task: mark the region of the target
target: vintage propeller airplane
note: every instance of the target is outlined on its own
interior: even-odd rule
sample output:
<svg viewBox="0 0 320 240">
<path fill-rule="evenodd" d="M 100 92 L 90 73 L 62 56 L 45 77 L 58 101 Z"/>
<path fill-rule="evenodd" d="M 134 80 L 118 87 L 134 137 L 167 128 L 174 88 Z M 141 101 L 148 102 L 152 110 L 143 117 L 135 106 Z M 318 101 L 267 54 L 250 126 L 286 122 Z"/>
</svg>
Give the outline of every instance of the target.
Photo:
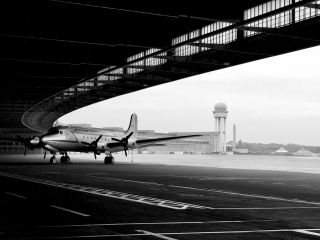
<svg viewBox="0 0 320 240">
<path fill-rule="evenodd" d="M 104 161 L 105 164 L 110 164 L 114 163 L 114 159 L 111 153 L 124 151 L 126 156 L 129 149 L 136 149 L 154 145 L 167 141 L 184 138 L 196 137 L 201 135 L 170 136 L 158 138 L 149 138 L 139 139 L 137 135 L 137 114 L 132 114 L 128 130 L 124 132 L 119 130 L 99 128 L 88 128 L 76 126 L 56 126 L 49 129 L 48 132 L 40 136 L 34 136 L 26 138 L 22 138 L 21 136 L 17 136 L 17 138 L 11 140 L 20 142 L 25 146 L 24 155 L 26 155 L 26 149 L 42 148 L 45 150 L 44 155 L 44 160 L 46 157 L 46 152 L 48 151 L 53 155 L 50 159 L 50 164 L 56 164 L 56 154 L 59 153 L 62 155 L 60 159 L 60 163 L 70 163 L 70 157 L 68 156 L 68 152 L 93 152 L 95 158 L 102 153 L 106 154 Z"/>
</svg>

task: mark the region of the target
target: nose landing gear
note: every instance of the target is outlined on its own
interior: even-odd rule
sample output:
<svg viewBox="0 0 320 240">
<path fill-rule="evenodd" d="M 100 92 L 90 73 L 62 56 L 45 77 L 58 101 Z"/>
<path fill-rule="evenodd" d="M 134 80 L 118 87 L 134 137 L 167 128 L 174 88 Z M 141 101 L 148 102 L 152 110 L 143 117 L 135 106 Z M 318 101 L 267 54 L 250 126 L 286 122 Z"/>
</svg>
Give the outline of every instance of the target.
<svg viewBox="0 0 320 240">
<path fill-rule="evenodd" d="M 55 165 L 57 161 L 56 158 L 55 153 L 50 159 L 50 164 Z"/>
</svg>

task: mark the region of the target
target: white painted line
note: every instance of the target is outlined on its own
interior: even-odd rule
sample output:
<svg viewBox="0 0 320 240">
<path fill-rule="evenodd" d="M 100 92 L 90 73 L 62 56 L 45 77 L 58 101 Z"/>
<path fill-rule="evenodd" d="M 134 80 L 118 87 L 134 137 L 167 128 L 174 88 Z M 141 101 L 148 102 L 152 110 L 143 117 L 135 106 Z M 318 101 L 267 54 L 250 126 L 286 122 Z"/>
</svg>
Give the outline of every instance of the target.
<svg viewBox="0 0 320 240">
<path fill-rule="evenodd" d="M 320 229 L 263 229 L 261 230 L 250 230 L 228 231 L 222 231 L 200 232 L 173 232 L 157 233 L 143 232 L 145 233 L 124 234 L 116 234 L 94 235 L 89 235 L 67 236 L 61 236 L 49 237 L 31 238 L 28 239 L 65 239 L 84 238 L 114 238 L 125 237 L 146 236 L 155 236 L 150 234 L 155 234 L 163 236 L 164 235 L 193 235 L 214 234 L 237 234 L 258 233 L 262 233 L 283 232 L 287 232 L 316 231 L 320 231 Z"/>
<path fill-rule="evenodd" d="M 144 196 L 126 193 L 103 189 L 73 184 L 63 183 L 42 179 L 27 177 L 19 175 L 0 172 L 0 176 L 3 176 L 21 180 L 26 181 L 52 186 L 65 189 L 97 195 L 106 197 L 119 199 L 134 202 L 160 207 L 173 209 L 178 210 L 183 210 L 191 208 L 200 209 L 215 209 L 209 207 L 180 202 L 177 202 L 169 200 L 155 198 Z"/>
<path fill-rule="evenodd" d="M 160 234 L 147 231 L 141 230 L 137 230 L 135 231 L 140 232 L 150 236 L 153 236 L 157 238 L 168 240 L 177 240 L 177 239 L 165 236 Z"/>
<path fill-rule="evenodd" d="M 297 199 L 289 199 L 278 197 L 273 196 L 269 196 L 253 194 L 247 194 L 235 192 L 228 191 L 215 189 L 206 189 L 202 188 L 188 187 L 176 185 L 167 185 L 170 187 L 186 189 L 202 191 L 218 193 L 224 194 L 241 196 L 253 198 L 257 198 L 271 200 L 284 201 L 288 202 L 301 203 L 305 204 L 316 205 L 320 206 L 320 202 L 315 202 Z"/>
<path fill-rule="evenodd" d="M 253 198 L 259 198 L 269 200 L 273 200 L 291 202 L 298 203 L 315 205 L 319 205 L 320 207 L 320 202 L 315 202 L 298 199 L 287 199 L 279 197 L 251 194 L 247 194 L 241 193 L 222 190 L 216 189 L 206 189 L 200 188 L 190 187 L 175 185 L 167 185 L 159 183 L 152 182 L 148 182 L 132 180 L 115 178 L 106 177 L 92 176 L 90 175 L 91 177 L 108 179 L 112 180 L 128 182 L 144 184 L 150 184 L 154 185 L 171 187 L 176 188 L 187 189 L 201 191 L 213 192 L 223 194 L 236 195 Z M 249 182 L 256 183 L 264 183 L 261 181 L 251 181 Z"/>
<path fill-rule="evenodd" d="M 248 181 L 251 183 L 264 183 L 261 181 Z"/>
<path fill-rule="evenodd" d="M 295 232 L 301 233 L 309 235 L 317 236 L 320 237 L 320 233 L 317 233 L 305 230 L 296 230 Z"/>
<path fill-rule="evenodd" d="M 263 220 L 235 220 L 215 221 L 207 221 L 201 222 L 203 221 L 183 222 L 147 222 L 127 223 L 107 223 L 87 224 L 83 224 L 63 225 L 57 225 L 37 226 L 31 228 L 59 228 L 80 227 L 86 227 L 107 226 L 123 226 L 144 225 L 177 225 L 198 224 L 214 224 L 235 223 L 239 223 L 260 222 L 277 222 L 280 220 L 265 220 L 261 219 Z"/>
<path fill-rule="evenodd" d="M 174 232 L 164 233 L 160 233 L 158 234 L 167 235 L 192 235 L 211 234 L 232 234 L 251 233 L 259 233 L 278 232 L 288 232 L 307 231 L 319 231 L 320 229 L 267 229 L 263 230 L 248 230 L 230 231 L 221 231 L 203 232 Z"/>
<path fill-rule="evenodd" d="M 23 199 L 27 199 L 27 197 L 20 195 L 10 192 L 5 192 L 6 194 L 17 197 Z"/>
<path fill-rule="evenodd" d="M 217 208 L 213 208 L 211 209 L 218 210 L 282 210 L 299 209 L 319 209 L 320 207 L 310 207 L 300 206 L 302 207 L 296 206 L 298 207 L 242 207 L 244 208 L 238 207 L 233 207 Z"/>
<path fill-rule="evenodd" d="M 83 213 L 81 213 L 76 211 L 61 207 L 54 205 L 49 205 L 50 207 L 64 211 L 78 215 L 86 217 L 90 217 L 91 216 Z"/>
<path fill-rule="evenodd" d="M 303 187 L 310 188 L 312 186 L 308 185 L 295 185 L 298 187 Z"/>
<path fill-rule="evenodd" d="M 88 174 L 86 175 L 92 177 L 96 178 L 100 178 L 112 180 L 118 181 L 129 182 L 143 184 L 155 185 L 160 186 L 164 186 L 164 184 L 152 182 L 148 182 L 142 181 L 133 180 L 123 179 L 115 178 L 100 176 L 93 176 L 93 174 Z"/>
<path fill-rule="evenodd" d="M 225 194 L 243 196 L 248 197 L 282 201 L 315 205 L 319 206 L 317 207 L 265 207 L 233 208 L 217 208 L 186 203 L 182 202 L 178 202 L 138 195 L 114 191 L 105 189 L 101 189 L 87 186 L 83 186 L 74 184 L 62 183 L 52 181 L 43 179 L 32 178 L 19 175 L 0 172 L 0 176 L 3 176 L 26 181 L 33 182 L 50 186 L 81 192 L 107 197 L 119 199 L 151 205 L 161 207 L 173 209 L 178 210 L 183 210 L 192 208 L 196 209 L 225 210 L 268 210 L 283 209 L 316 208 L 320 208 L 320 202 L 311 202 L 303 200 L 295 199 L 286 199 L 278 197 L 249 194 L 244 194 L 240 193 L 221 190 L 213 189 L 206 189 L 180 186 L 176 185 L 167 185 L 167 187 L 186 189 L 192 190 L 203 191 Z"/>
</svg>

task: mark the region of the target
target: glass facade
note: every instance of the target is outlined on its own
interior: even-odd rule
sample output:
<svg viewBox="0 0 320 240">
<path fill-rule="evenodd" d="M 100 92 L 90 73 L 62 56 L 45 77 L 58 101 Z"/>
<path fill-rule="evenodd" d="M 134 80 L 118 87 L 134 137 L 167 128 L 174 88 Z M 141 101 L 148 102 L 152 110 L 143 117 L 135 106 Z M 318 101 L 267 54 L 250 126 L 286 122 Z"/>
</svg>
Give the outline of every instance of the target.
<svg viewBox="0 0 320 240">
<path fill-rule="evenodd" d="M 266 28 L 278 28 L 286 26 L 291 24 L 297 22 L 303 21 L 320 15 L 320 10 L 315 7 L 312 7 L 312 4 L 320 4 L 320 1 L 316 1 L 308 5 L 295 8 L 296 9 L 286 11 L 257 21 L 251 23 L 245 26 L 251 27 Z M 244 11 L 244 21 L 258 16 L 289 5 L 295 2 L 298 2 L 302 0 L 272 0 L 249 9 Z M 249 37 L 260 33 L 257 31 L 244 31 L 244 37 Z"/>
<path fill-rule="evenodd" d="M 191 43 L 179 46 L 173 49 L 173 56 L 189 56 L 212 49 L 205 44 L 228 44 L 237 40 L 238 29 L 231 29 L 214 34 L 215 31 L 223 29 L 232 25 L 232 23 L 223 21 L 218 21 L 202 27 L 174 38 L 171 41 L 172 46 L 212 33 L 212 36 L 204 37 Z M 151 57 L 145 57 L 162 49 L 151 48 L 147 50 L 128 57 L 126 62 L 137 61 L 124 68 L 117 68 L 109 72 L 105 75 L 101 75 L 97 77 L 78 84 L 64 91 L 62 94 L 55 96 L 55 100 L 60 100 L 66 97 L 75 95 L 77 93 L 85 92 L 95 87 L 104 85 L 106 81 L 112 81 L 122 78 L 121 74 L 135 74 L 144 71 L 144 67 L 157 66 L 167 63 L 167 52 L 160 53 Z M 250 23 L 245 26 L 253 28 L 253 29 L 243 31 L 243 36 L 247 38 L 258 34 L 262 31 L 254 28 L 280 28 L 298 22 L 304 21 L 320 15 L 320 10 L 318 7 L 320 3 L 320 0 L 318 0 L 309 4 L 279 13 L 273 15 Z M 295 3 L 302 1 L 303 0 L 272 0 L 253 7 L 244 11 L 243 16 L 243 20 L 249 20 L 251 19 Z M 116 66 L 109 66 L 98 72 L 98 75 L 115 67 Z"/>
<path fill-rule="evenodd" d="M 198 46 L 188 45 L 185 45 L 175 48 L 174 53 L 175 56 L 187 56 L 195 54 L 199 52 L 199 48 Z M 172 38 L 172 43 L 173 47 L 175 45 L 197 37 L 200 35 L 200 31 L 198 30 L 196 30 L 191 32 L 177 37 L 173 39 Z M 197 43 L 196 41 L 195 43 Z"/>
<path fill-rule="evenodd" d="M 202 43 L 215 44 L 226 44 L 235 41 L 237 37 L 237 33 L 236 29 L 232 29 L 234 30 L 230 30 L 220 33 L 216 34 L 212 36 L 205 38 L 201 40 Z M 233 25 L 231 23 L 227 22 L 216 22 L 209 25 L 205 26 L 201 29 L 201 35 L 204 35 L 217 30 L 222 29 L 231 25 Z M 205 48 L 201 50 L 207 50 L 207 48 Z"/>
<path fill-rule="evenodd" d="M 150 58 L 146 58 L 145 63 L 146 66 L 156 66 L 161 65 L 166 63 L 168 61 L 164 58 L 152 57 Z M 156 52 L 161 50 L 162 49 L 153 48 L 146 50 L 146 55 L 152 54 Z M 156 55 L 160 57 L 162 56 L 166 56 L 168 54 L 165 52 L 163 53 Z"/>
<path fill-rule="evenodd" d="M 320 16 L 320 9 L 318 9 L 309 5 L 310 6 L 304 7 L 306 6 L 295 8 L 295 21 L 297 22 L 306 20 L 310 18 L 317 17 L 315 16 Z M 320 1 L 317 1 L 312 4 L 320 4 Z M 295 0 L 296 2 L 300 2 L 302 0 Z"/>
<path fill-rule="evenodd" d="M 158 56 L 166 56 L 166 53 L 161 53 L 155 57 L 145 58 L 140 61 L 135 62 L 129 65 L 134 66 L 139 66 L 143 68 L 132 68 L 128 67 L 127 69 L 127 73 L 130 74 L 132 74 L 140 72 L 144 70 L 143 67 L 148 66 L 157 66 L 166 63 L 167 60 L 165 58 L 161 58 L 157 57 Z M 133 61 L 154 53 L 161 50 L 162 49 L 152 48 L 134 55 L 127 58 L 127 62 Z"/>
<path fill-rule="evenodd" d="M 192 44 L 180 46 L 174 49 L 174 56 L 188 56 L 204 51 L 208 50 L 211 48 L 201 46 L 201 43 L 210 44 L 226 44 L 236 40 L 237 36 L 237 29 L 232 29 L 234 30 L 229 30 L 221 33 L 215 34 L 209 37 L 201 39 L 200 41 L 196 41 Z M 172 39 L 172 46 L 206 34 L 210 33 L 229 26 L 233 23 L 225 22 L 216 22 L 209 25 L 205 26 L 200 29 L 195 30 L 191 32 Z"/>
<path fill-rule="evenodd" d="M 270 28 L 277 28 L 282 27 L 288 25 L 292 23 L 292 11 L 290 10 L 259 20 L 251 23 L 245 26 L 251 27 Z M 244 20 L 247 20 L 258 16 L 275 10 L 291 4 L 292 4 L 292 0 L 273 0 L 256 6 L 252 8 L 248 9 L 244 11 Z M 253 31 L 244 31 L 244 37 L 249 37 L 254 35 L 259 34 L 259 32 Z"/>
<path fill-rule="evenodd" d="M 141 52 L 139 53 L 134 55 L 127 58 L 127 62 L 133 61 L 144 57 L 145 56 L 145 52 Z M 132 68 L 128 67 L 127 69 L 127 73 L 130 74 L 138 73 L 139 72 L 143 71 L 143 68 Z M 143 58 L 143 60 L 135 62 L 135 63 L 130 64 L 130 66 L 140 66 L 144 67 L 145 65 L 145 61 Z"/>
</svg>

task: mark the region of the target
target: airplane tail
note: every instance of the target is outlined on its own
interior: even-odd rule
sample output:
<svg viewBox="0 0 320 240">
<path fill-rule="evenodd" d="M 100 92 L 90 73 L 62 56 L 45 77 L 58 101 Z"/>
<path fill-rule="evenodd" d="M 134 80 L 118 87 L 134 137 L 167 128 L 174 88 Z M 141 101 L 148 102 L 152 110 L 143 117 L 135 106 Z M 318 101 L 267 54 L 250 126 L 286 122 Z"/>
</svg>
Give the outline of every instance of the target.
<svg viewBox="0 0 320 240">
<path fill-rule="evenodd" d="M 132 132 L 133 132 L 132 137 L 132 138 L 136 138 L 137 133 L 138 123 L 137 115 L 135 113 L 131 115 L 130 123 L 128 128 L 125 134 L 126 134 L 127 137 Z"/>
</svg>

